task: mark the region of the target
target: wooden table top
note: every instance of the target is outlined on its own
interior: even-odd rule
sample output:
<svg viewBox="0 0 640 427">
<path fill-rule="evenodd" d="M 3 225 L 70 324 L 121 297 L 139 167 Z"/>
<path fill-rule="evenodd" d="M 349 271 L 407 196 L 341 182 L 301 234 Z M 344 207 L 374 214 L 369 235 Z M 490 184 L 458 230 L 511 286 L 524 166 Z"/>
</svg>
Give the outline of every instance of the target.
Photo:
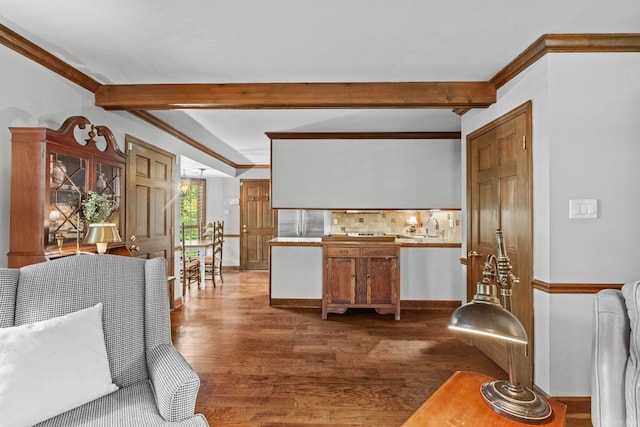
<svg viewBox="0 0 640 427">
<path fill-rule="evenodd" d="M 401 427 L 432 427 L 455 426 L 492 427 L 520 427 L 528 425 L 508 419 L 496 413 L 485 404 L 481 396 L 480 387 L 483 383 L 494 379 L 483 374 L 470 372 L 455 372 Z M 554 414 L 551 421 L 540 426 L 547 427 L 563 427 L 565 422 L 566 405 L 552 400 L 548 400 L 552 408 Z"/>
</svg>

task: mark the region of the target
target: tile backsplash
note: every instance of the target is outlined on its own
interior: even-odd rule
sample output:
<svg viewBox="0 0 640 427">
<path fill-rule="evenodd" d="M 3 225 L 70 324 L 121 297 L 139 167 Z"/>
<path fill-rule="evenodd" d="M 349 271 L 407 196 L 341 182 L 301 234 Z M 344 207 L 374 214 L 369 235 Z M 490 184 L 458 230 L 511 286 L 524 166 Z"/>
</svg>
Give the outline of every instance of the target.
<svg viewBox="0 0 640 427">
<path fill-rule="evenodd" d="M 461 214 L 459 210 L 430 210 L 402 211 L 358 211 L 354 212 L 344 211 L 333 211 L 331 217 L 331 234 L 355 232 L 366 232 L 396 234 L 401 235 L 407 234 L 428 235 L 435 235 L 439 234 L 450 240 L 461 241 Z M 415 227 L 415 232 L 411 230 L 409 222 L 410 217 L 415 217 L 418 223 Z"/>
</svg>

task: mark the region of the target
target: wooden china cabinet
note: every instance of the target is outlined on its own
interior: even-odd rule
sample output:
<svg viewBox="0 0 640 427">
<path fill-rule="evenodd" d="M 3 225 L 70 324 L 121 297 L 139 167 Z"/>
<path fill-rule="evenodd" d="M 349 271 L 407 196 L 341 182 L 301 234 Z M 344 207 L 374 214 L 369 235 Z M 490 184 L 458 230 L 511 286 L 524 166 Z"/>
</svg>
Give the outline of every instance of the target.
<svg viewBox="0 0 640 427">
<path fill-rule="evenodd" d="M 116 207 L 109 220 L 117 225 L 121 235 L 124 231 L 125 171 L 126 156 L 119 148 L 111 131 L 104 126 L 95 126 L 83 116 L 68 117 L 58 130 L 39 127 L 10 128 L 12 139 L 11 205 L 10 212 L 10 246 L 8 256 L 8 266 L 14 268 L 76 253 L 78 249 L 84 252 L 96 252 L 95 245 L 86 245 L 82 243 L 86 225 L 80 215 L 81 203 L 90 191 L 110 195 Z M 124 253 L 128 251 L 123 243 L 109 244 L 109 253 Z"/>
</svg>

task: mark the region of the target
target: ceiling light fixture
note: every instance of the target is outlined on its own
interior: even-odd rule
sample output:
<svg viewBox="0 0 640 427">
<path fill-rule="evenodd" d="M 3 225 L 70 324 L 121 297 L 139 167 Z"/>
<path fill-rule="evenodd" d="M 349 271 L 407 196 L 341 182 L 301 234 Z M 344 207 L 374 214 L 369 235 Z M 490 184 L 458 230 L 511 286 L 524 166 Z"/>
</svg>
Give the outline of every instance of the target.
<svg viewBox="0 0 640 427">
<path fill-rule="evenodd" d="M 182 172 L 180 186 L 180 194 L 183 198 L 184 197 L 188 195 L 191 182 L 189 178 L 186 176 L 186 172 L 185 169 L 182 169 Z"/>
</svg>

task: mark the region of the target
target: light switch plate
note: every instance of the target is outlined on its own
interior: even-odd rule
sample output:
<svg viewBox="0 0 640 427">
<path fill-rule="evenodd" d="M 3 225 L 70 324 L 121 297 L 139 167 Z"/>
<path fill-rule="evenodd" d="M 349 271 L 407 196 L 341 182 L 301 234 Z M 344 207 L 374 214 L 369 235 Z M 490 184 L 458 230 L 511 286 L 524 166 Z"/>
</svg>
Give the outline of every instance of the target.
<svg viewBox="0 0 640 427">
<path fill-rule="evenodd" d="M 592 219 L 598 217 L 598 204 L 596 199 L 580 199 L 578 200 L 570 200 L 569 207 L 569 219 Z"/>
</svg>

